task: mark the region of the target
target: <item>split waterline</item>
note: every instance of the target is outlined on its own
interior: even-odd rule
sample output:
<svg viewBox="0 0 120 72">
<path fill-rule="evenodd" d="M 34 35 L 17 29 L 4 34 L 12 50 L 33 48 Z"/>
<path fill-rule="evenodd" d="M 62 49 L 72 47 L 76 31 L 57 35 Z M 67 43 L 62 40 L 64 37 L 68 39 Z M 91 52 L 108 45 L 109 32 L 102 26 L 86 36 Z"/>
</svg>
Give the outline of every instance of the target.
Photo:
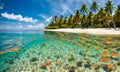
<svg viewBox="0 0 120 72">
<path fill-rule="evenodd" d="M 35 72 L 44 72 L 48 71 L 59 72 L 69 71 L 70 72 L 80 71 L 85 72 L 91 72 L 89 71 L 95 72 L 97 71 L 102 72 L 106 71 L 107 72 L 119 72 L 120 70 L 120 36 L 118 35 L 116 36 L 115 34 L 114 36 L 110 35 L 94 35 L 82 33 L 81 34 L 73 33 L 58 32 L 44 31 L 0 31 L 0 72 L 28 72 L 26 71 Z"/>
</svg>

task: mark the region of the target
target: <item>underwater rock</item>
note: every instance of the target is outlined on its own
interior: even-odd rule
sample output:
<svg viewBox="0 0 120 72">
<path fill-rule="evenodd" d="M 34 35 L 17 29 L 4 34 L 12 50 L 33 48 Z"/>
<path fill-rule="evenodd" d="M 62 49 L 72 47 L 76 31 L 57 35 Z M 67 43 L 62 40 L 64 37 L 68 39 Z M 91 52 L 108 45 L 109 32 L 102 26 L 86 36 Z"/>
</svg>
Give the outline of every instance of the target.
<svg viewBox="0 0 120 72">
<path fill-rule="evenodd" d="M 9 72 L 7 71 L 11 68 L 10 67 L 6 67 L 5 70 L 4 68 L 2 72 Z"/>
<path fill-rule="evenodd" d="M 84 65 L 85 68 L 89 68 L 90 70 L 91 66 L 90 64 L 89 61 L 86 61 L 86 63 Z"/>
<path fill-rule="evenodd" d="M 30 59 L 30 62 L 34 62 L 40 60 L 36 57 L 34 57 Z"/>
<path fill-rule="evenodd" d="M 18 59 L 19 57 L 18 53 L 16 53 L 14 57 L 14 59 Z"/>
<path fill-rule="evenodd" d="M 38 65 L 35 61 L 34 64 L 34 65 Z"/>
<path fill-rule="evenodd" d="M 7 70 L 6 69 L 2 69 L 4 70 L 0 72 L 7 72 Z"/>
<path fill-rule="evenodd" d="M 41 48 L 45 47 L 46 45 L 46 43 L 43 43 L 41 46 Z"/>
<path fill-rule="evenodd" d="M 25 63 L 24 59 L 22 62 L 21 60 L 22 64 L 26 64 Z"/>
<path fill-rule="evenodd" d="M 99 66 L 98 65 L 94 63 L 93 65 L 92 63 L 92 68 L 93 66 L 94 70 L 97 70 L 101 67 Z"/>
<path fill-rule="evenodd" d="M 62 56 L 58 54 L 57 54 L 53 57 L 56 57 L 58 59 Z"/>
<path fill-rule="evenodd" d="M 91 66 L 90 64 L 84 64 L 85 69 L 86 68 L 89 68 L 90 70 Z"/>
<path fill-rule="evenodd" d="M 84 46 L 84 49 L 86 50 L 90 49 L 86 46 Z"/>
<path fill-rule="evenodd" d="M 97 56 L 95 55 L 91 55 L 89 56 L 95 58 Z"/>
<path fill-rule="evenodd" d="M 34 68 L 31 72 L 35 72 Z"/>
<path fill-rule="evenodd" d="M 70 67 L 70 68 L 69 72 L 75 72 L 75 69 L 77 69 L 77 67 L 72 67 L 74 66 Z"/>
<path fill-rule="evenodd" d="M 120 51 L 120 48 L 115 49 L 118 51 Z"/>
<path fill-rule="evenodd" d="M 40 55 L 42 53 L 40 52 L 37 54 Z"/>
<path fill-rule="evenodd" d="M 36 51 L 32 51 L 31 53 L 36 53 Z"/>
<path fill-rule="evenodd" d="M 82 52 L 79 52 L 80 55 L 83 55 Z"/>
<path fill-rule="evenodd" d="M 63 67 L 63 69 L 67 70 L 71 68 L 70 67 L 69 64 L 65 64 Z"/>
<path fill-rule="evenodd" d="M 81 67 L 83 62 L 82 61 L 78 61 L 77 63 L 76 61 L 76 65 L 79 67 Z"/>
<path fill-rule="evenodd" d="M 74 69 L 70 69 L 69 72 L 75 72 L 75 70 Z"/>
<path fill-rule="evenodd" d="M 57 61 L 56 63 L 57 67 L 58 65 L 61 66 L 62 64 L 62 62 L 61 61 Z"/>
<path fill-rule="evenodd" d="M 120 61 L 119 62 L 118 60 L 117 65 L 120 66 Z"/>
<path fill-rule="evenodd" d="M 112 58 L 112 60 L 118 61 L 120 59 L 118 58 Z"/>
<path fill-rule="evenodd" d="M 48 68 L 44 65 L 43 65 L 39 68 L 46 70 Z"/>
<path fill-rule="evenodd" d="M 107 66 L 108 65 L 104 64 L 100 66 L 104 69 L 103 70 L 107 71 Z"/>
<path fill-rule="evenodd" d="M 95 67 L 97 68 L 93 68 L 96 70 L 100 69 L 100 66 Z"/>
<path fill-rule="evenodd" d="M 74 56 L 71 54 L 69 54 L 67 55 L 68 61 L 73 61 L 74 60 Z"/>
<path fill-rule="evenodd" d="M 113 64 L 109 64 L 109 65 L 104 64 L 103 66 L 102 64 L 102 68 L 105 70 L 103 71 L 110 72 L 113 70 L 114 65 Z"/>
<path fill-rule="evenodd" d="M 14 60 L 13 59 L 9 59 L 11 60 L 8 60 L 9 65 L 10 64 L 14 64 Z"/>
<path fill-rule="evenodd" d="M 29 58 L 30 56 L 30 54 L 28 53 L 26 53 L 26 57 Z"/>
<path fill-rule="evenodd" d="M 84 60 L 89 60 L 89 58 L 88 57 L 84 57 Z"/>
<path fill-rule="evenodd" d="M 51 59 L 50 55 L 49 57 L 48 55 L 47 59 Z"/>
</svg>

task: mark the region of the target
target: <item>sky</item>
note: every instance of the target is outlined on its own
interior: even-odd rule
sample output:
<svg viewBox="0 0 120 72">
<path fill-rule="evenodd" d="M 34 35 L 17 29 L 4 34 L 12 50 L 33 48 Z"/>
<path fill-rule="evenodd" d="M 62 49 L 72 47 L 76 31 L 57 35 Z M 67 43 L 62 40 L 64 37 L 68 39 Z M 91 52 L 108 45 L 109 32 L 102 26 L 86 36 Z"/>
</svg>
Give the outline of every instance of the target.
<svg viewBox="0 0 120 72">
<path fill-rule="evenodd" d="M 39 30 L 44 29 L 44 27 L 50 23 L 53 19 L 56 14 L 59 18 L 61 14 L 62 15 L 65 15 L 63 16 L 68 17 L 72 14 L 74 15 L 75 11 L 80 8 L 83 3 L 87 5 L 88 9 L 89 9 L 92 2 L 95 1 L 98 3 L 99 7 L 105 7 L 105 2 L 108 0 L 0 0 L 0 30 Z M 120 0 L 110 0 L 112 1 L 115 8 L 120 4 Z"/>
</svg>

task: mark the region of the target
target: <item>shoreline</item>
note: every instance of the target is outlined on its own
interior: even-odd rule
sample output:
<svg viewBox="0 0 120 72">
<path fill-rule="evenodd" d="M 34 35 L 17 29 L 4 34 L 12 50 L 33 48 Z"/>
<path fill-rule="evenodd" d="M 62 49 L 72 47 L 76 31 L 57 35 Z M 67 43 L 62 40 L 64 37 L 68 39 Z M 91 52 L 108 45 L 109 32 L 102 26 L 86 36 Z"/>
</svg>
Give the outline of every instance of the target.
<svg viewBox="0 0 120 72">
<path fill-rule="evenodd" d="M 45 31 L 51 31 L 64 32 L 77 33 L 84 33 L 96 35 L 120 35 L 120 29 L 116 29 L 116 30 L 112 28 L 111 29 L 103 28 L 93 28 L 95 29 L 91 28 L 84 28 L 86 29 L 77 28 L 71 29 L 73 28 L 64 28 L 62 29 L 45 29 Z"/>
</svg>

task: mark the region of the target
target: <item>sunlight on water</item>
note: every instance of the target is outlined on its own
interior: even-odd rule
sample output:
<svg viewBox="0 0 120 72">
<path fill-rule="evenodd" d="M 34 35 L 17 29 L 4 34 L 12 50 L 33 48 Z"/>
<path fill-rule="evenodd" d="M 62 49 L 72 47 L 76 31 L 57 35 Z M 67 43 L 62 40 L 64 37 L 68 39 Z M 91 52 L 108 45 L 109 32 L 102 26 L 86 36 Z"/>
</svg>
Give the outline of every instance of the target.
<svg viewBox="0 0 120 72">
<path fill-rule="evenodd" d="M 7 31 L 9 32 L 1 32 L 0 35 L 1 40 L 0 43 L 0 71 L 5 72 L 28 72 L 26 71 L 35 72 L 44 72 L 48 71 L 57 72 L 66 72 L 64 71 L 71 72 L 76 72 L 74 71 L 83 72 L 91 72 L 89 71 L 96 72 L 105 72 L 103 71 L 110 72 L 119 72 L 120 66 L 120 36 L 114 36 L 110 35 L 102 36 L 98 36 L 86 34 L 78 34 L 70 33 L 54 32 L 34 31 L 24 31 L 12 32 Z"/>
</svg>

